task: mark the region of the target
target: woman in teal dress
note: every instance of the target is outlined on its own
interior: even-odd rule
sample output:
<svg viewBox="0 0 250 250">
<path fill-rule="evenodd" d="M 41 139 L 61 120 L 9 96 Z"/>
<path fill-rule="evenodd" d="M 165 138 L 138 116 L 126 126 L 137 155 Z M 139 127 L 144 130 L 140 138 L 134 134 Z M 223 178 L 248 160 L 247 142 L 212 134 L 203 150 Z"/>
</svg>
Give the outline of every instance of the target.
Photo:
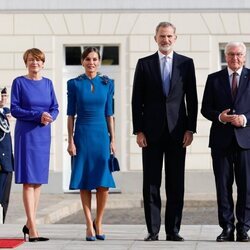
<svg viewBox="0 0 250 250">
<path fill-rule="evenodd" d="M 72 170 L 70 184 L 70 190 L 79 189 L 83 208 L 86 219 L 86 240 L 93 241 L 97 239 L 104 240 L 105 236 L 102 231 L 102 221 L 105 207 L 108 196 L 109 187 L 115 188 L 115 184 L 108 165 L 110 154 L 115 152 L 114 124 L 113 117 L 113 106 L 114 84 L 112 80 L 105 76 L 98 76 L 97 69 L 100 63 L 100 55 L 97 49 L 93 47 L 88 47 L 82 54 L 81 61 L 86 73 L 68 81 L 67 85 L 68 95 L 68 105 L 67 109 L 68 121 L 68 152 L 72 157 Z M 93 222 L 91 215 L 91 190 L 96 189 L 96 197 L 97 205 L 96 216 Z"/>
</svg>

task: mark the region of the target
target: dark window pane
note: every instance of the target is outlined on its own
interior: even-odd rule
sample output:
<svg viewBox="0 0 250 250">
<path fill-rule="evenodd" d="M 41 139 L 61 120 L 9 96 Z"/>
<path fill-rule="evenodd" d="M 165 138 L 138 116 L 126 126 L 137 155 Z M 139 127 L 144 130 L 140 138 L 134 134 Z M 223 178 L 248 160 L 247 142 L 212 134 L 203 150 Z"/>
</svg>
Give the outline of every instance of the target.
<svg viewBox="0 0 250 250">
<path fill-rule="evenodd" d="M 81 47 L 66 47 L 66 65 L 81 65 Z"/>
<path fill-rule="evenodd" d="M 224 49 L 221 49 L 220 51 L 221 63 L 225 63 L 226 62 L 225 59 Z"/>
<path fill-rule="evenodd" d="M 102 65 L 119 65 L 119 47 L 117 46 L 104 46 L 103 50 L 102 61 Z"/>
</svg>

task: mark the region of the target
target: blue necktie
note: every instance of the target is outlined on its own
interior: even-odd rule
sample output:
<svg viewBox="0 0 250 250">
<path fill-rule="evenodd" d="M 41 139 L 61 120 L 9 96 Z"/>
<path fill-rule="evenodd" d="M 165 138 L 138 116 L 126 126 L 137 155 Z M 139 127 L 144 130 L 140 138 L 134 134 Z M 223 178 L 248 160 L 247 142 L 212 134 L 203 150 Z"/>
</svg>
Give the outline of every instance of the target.
<svg viewBox="0 0 250 250">
<path fill-rule="evenodd" d="M 163 64 L 162 77 L 163 87 L 163 91 L 165 96 L 168 96 L 170 88 L 170 65 L 168 61 L 168 59 L 169 58 L 165 57 L 161 60 L 163 60 Z"/>
</svg>

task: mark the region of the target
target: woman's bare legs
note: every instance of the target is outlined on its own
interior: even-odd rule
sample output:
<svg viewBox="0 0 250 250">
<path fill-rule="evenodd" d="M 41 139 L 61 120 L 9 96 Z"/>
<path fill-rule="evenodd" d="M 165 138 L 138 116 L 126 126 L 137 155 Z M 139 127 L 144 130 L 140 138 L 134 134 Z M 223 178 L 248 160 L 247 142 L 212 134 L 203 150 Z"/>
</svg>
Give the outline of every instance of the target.
<svg viewBox="0 0 250 250">
<path fill-rule="evenodd" d="M 100 187 L 98 188 L 97 189 L 96 198 L 97 202 L 96 219 L 95 217 L 96 233 L 97 235 L 101 235 L 103 234 L 102 227 L 102 223 L 104 212 L 105 207 L 107 202 L 109 189 L 108 188 Z"/>
<path fill-rule="evenodd" d="M 29 229 L 29 237 L 32 238 L 38 237 L 38 235 L 36 227 L 36 215 L 40 197 L 41 189 L 41 185 L 39 184 L 23 184 L 23 201 L 26 214 L 27 220 L 26 224 Z"/>
<path fill-rule="evenodd" d="M 91 213 L 91 191 L 87 190 L 80 190 L 80 195 L 83 209 L 85 216 L 87 229 L 86 230 L 86 236 L 89 237 L 96 235 L 94 233 L 94 232 L 92 220 Z"/>
</svg>

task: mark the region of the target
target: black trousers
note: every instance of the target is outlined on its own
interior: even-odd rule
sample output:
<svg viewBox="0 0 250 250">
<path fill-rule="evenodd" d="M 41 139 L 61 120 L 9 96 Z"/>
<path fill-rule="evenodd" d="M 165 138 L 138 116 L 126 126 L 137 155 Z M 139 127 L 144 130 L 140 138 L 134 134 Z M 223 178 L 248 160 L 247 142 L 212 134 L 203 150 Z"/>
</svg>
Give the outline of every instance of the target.
<svg viewBox="0 0 250 250">
<path fill-rule="evenodd" d="M 148 146 L 144 148 L 142 153 L 143 159 L 143 189 L 144 209 L 147 228 L 148 232 L 155 234 L 159 232 L 161 224 L 161 199 L 160 190 L 162 178 L 162 174 L 163 158 L 165 163 L 165 187 L 167 202 L 166 201 L 165 220 L 165 228 L 166 234 L 179 233 L 181 223 L 184 197 L 184 172 L 186 149 L 182 147 L 183 146 L 175 142 L 166 130 L 158 141 L 147 141 Z"/>
<path fill-rule="evenodd" d="M 235 213 L 237 218 L 236 229 L 239 230 L 243 229 L 248 231 L 250 227 L 250 150 L 245 150 L 239 147 L 235 139 L 232 144 L 229 148 L 222 150 L 212 148 L 211 152 L 213 163 L 213 167 L 215 178 L 216 187 L 217 195 L 218 211 L 219 225 L 223 228 L 231 227 L 235 229 L 234 201 L 233 198 L 233 184 L 235 179 L 237 187 L 237 196 Z"/>
<path fill-rule="evenodd" d="M 11 186 L 12 181 L 12 177 L 13 173 L 11 172 L 0 172 L 0 203 L 3 208 L 3 222 L 4 224 L 7 212 L 9 201 Z"/>
</svg>

